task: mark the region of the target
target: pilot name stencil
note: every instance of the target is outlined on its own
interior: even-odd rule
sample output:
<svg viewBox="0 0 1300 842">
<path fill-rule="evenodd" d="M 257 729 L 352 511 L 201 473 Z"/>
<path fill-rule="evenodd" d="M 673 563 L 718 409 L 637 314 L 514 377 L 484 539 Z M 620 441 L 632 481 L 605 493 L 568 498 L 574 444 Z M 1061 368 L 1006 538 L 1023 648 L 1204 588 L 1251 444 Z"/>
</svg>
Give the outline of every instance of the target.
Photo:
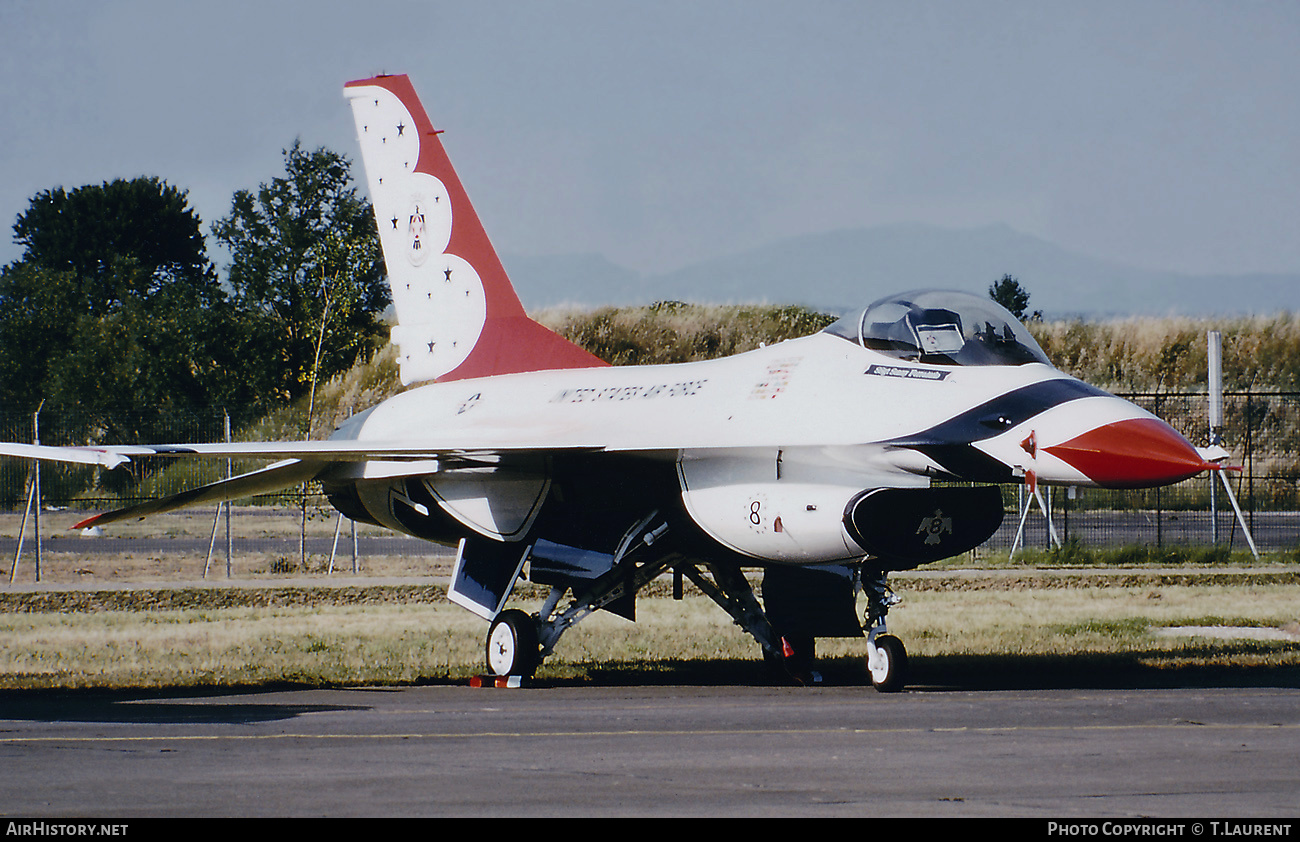
<svg viewBox="0 0 1300 842">
<path fill-rule="evenodd" d="M 909 379 L 915 379 L 931 381 L 940 381 L 946 379 L 950 372 L 931 369 L 914 368 L 873 364 L 863 373 L 869 375 L 882 376 Z"/>
</svg>

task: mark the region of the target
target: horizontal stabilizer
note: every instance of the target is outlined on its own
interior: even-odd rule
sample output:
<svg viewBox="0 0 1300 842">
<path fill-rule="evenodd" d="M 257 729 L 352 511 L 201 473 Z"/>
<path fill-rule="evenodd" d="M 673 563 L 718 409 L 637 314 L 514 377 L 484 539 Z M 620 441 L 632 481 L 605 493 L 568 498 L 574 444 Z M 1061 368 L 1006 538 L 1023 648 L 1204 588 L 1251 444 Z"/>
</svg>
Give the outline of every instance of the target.
<svg viewBox="0 0 1300 842">
<path fill-rule="evenodd" d="M 78 529 L 171 511 L 187 506 L 235 499 L 286 489 L 314 478 L 321 466 L 316 463 L 287 460 L 256 471 L 169 496 L 122 509 L 99 514 L 75 524 L 72 528 Z"/>
</svg>

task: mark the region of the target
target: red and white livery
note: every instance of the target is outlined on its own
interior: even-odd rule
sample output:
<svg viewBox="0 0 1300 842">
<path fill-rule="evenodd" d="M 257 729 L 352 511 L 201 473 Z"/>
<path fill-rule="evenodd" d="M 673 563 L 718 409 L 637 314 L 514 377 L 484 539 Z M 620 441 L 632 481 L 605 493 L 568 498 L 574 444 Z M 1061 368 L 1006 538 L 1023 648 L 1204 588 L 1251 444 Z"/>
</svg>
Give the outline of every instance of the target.
<svg viewBox="0 0 1300 842">
<path fill-rule="evenodd" d="M 806 680 L 816 637 L 865 635 L 871 681 L 882 691 L 902 687 L 905 650 L 885 629 L 885 616 L 894 599 L 886 575 L 967 551 L 989 539 L 1004 519 L 1001 485 L 1027 483 L 1137 488 L 1174 483 L 1216 466 L 1166 423 L 1132 404 L 1056 370 L 1021 323 L 994 302 L 965 292 L 917 291 L 883 298 L 816 334 L 723 359 L 676 365 L 613 368 L 527 317 L 408 78 L 384 75 L 347 85 L 398 318 L 392 334 L 406 391 L 349 420 L 329 441 L 63 448 L 0 444 L 8 455 L 116 466 L 141 455 L 279 460 L 264 470 L 87 520 L 97 524 L 319 480 L 334 506 L 349 517 L 459 548 L 449 596 L 488 621 L 487 664 L 498 675 L 530 675 L 572 625 L 601 608 L 634 619 L 637 590 L 669 570 L 694 582 L 757 640 L 769 661 Z M 532 614 L 505 605 L 520 577 L 550 587 L 550 597 Z M 763 571 L 761 601 L 743 571 Z M 858 594 L 866 594 L 865 619 L 856 612 Z"/>
</svg>

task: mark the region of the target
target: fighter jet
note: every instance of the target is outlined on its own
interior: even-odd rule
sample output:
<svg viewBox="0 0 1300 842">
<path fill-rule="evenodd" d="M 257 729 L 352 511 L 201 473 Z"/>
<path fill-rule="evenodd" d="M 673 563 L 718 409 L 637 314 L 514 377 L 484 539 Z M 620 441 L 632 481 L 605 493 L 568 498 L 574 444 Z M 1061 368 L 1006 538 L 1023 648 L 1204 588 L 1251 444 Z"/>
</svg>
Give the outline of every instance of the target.
<svg viewBox="0 0 1300 842">
<path fill-rule="evenodd" d="M 348 420 L 326 441 L 71 447 L 3 444 L 0 454 L 115 467 L 139 456 L 280 459 L 253 473 L 88 519 L 82 527 L 317 482 L 342 515 L 458 548 L 448 598 L 486 620 L 485 661 L 494 676 L 531 676 L 571 627 L 600 609 L 634 620 L 636 593 L 662 574 L 693 582 L 757 641 L 766 660 L 797 680 L 808 680 L 817 637 L 865 637 L 867 671 L 875 688 L 889 692 L 905 685 L 906 649 L 885 625 L 894 596 L 887 575 L 970 551 L 990 538 L 1003 521 L 1003 484 L 1047 484 L 1136 488 L 1172 484 L 1218 466 L 1166 423 L 1133 404 L 1056 370 L 1026 328 L 992 300 L 957 291 L 913 291 L 882 298 L 811 335 L 722 359 L 674 365 L 613 367 L 528 318 L 408 77 L 382 76 L 346 84 L 396 310 L 392 333 L 405 391 Z M 550 589 L 536 613 L 506 606 L 521 578 Z M 761 600 L 750 582 L 761 574 Z"/>
</svg>

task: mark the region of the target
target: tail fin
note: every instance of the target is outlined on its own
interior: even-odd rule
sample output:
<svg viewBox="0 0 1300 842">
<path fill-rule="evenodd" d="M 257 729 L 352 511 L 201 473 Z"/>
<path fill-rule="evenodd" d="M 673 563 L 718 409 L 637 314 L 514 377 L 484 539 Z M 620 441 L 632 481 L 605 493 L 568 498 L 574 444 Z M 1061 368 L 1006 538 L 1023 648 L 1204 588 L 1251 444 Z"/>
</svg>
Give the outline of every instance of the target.
<svg viewBox="0 0 1300 842">
<path fill-rule="evenodd" d="M 351 101 L 397 317 L 391 336 L 398 349 L 401 380 L 405 384 L 435 379 L 452 380 L 525 371 L 603 366 L 603 361 L 528 318 L 407 76 L 382 76 L 347 83 L 344 96 Z"/>
</svg>

